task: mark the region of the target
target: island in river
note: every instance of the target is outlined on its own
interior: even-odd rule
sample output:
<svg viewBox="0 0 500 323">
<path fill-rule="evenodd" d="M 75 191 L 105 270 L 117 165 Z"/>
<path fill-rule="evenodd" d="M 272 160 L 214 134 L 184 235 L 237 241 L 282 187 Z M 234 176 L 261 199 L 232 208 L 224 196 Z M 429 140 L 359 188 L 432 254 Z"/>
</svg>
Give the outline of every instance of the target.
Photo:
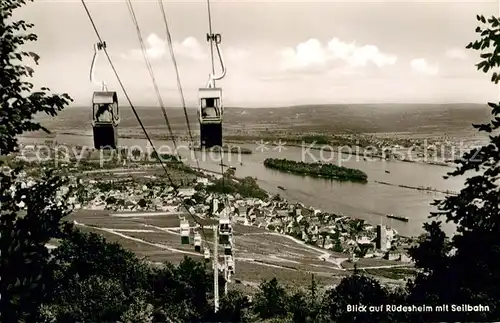
<svg viewBox="0 0 500 323">
<path fill-rule="evenodd" d="M 349 181 L 363 183 L 367 183 L 367 175 L 363 171 L 327 163 L 312 163 L 298 162 L 285 159 L 268 158 L 264 160 L 264 166 L 273 169 L 294 174 L 325 178 L 343 181 Z"/>
</svg>

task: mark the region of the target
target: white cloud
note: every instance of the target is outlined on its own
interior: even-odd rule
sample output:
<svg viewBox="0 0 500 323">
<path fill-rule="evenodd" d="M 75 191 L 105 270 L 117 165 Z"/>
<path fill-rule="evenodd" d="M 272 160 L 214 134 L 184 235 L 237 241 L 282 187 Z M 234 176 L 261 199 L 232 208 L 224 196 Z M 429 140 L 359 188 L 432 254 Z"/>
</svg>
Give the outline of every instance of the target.
<svg viewBox="0 0 500 323">
<path fill-rule="evenodd" d="M 207 56 L 206 49 L 202 47 L 196 38 L 192 37 L 189 37 L 181 42 L 174 41 L 173 46 L 176 57 L 182 57 L 197 60 L 204 60 Z M 152 32 L 145 41 L 146 51 L 150 60 L 155 60 L 160 59 L 167 55 L 170 55 L 168 48 L 167 42 Z M 142 51 L 139 47 L 139 49 L 133 49 L 128 53 L 121 56 L 126 59 L 139 60 L 144 60 Z"/>
<path fill-rule="evenodd" d="M 165 41 L 160 38 L 154 33 L 148 36 L 145 42 L 146 52 L 151 60 L 155 60 L 161 58 L 166 54 L 167 50 Z M 144 60 L 141 48 L 137 49 L 133 49 L 128 53 L 121 56 L 126 59 L 139 60 Z"/>
<path fill-rule="evenodd" d="M 424 74 L 430 75 L 434 75 L 438 74 L 439 70 L 437 65 L 436 64 L 432 65 L 428 63 L 425 59 L 421 58 L 416 58 L 418 59 L 413 59 L 410 63 L 410 65 L 413 71 Z"/>
<path fill-rule="evenodd" d="M 365 66 L 369 61 L 380 67 L 387 65 L 394 65 L 398 57 L 389 54 L 381 53 L 377 46 L 372 45 L 356 46 L 354 42 L 350 44 L 345 43 L 334 37 L 328 44 L 328 47 L 336 59 L 337 57 L 346 61 L 352 66 Z"/>
<path fill-rule="evenodd" d="M 186 58 L 191 60 L 200 61 L 208 60 L 210 53 L 208 43 L 206 45 L 202 44 L 194 37 L 188 37 L 181 41 L 173 41 L 173 46 L 175 55 L 177 59 Z M 170 58 L 170 54 L 167 42 L 152 32 L 145 41 L 146 52 L 151 60 L 157 60 L 166 57 Z M 230 47 L 226 48 L 222 47 L 222 53 L 225 59 L 231 61 L 239 61 L 244 60 L 250 57 L 250 52 L 245 49 Z M 133 49 L 126 54 L 121 55 L 123 59 L 138 60 L 144 60 L 141 48 L 137 49 Z"/>
<path fill-rule="evenodd" d="M 303 43 L 300 43 L 295 49 L 291 48 L 287 48 L 282 51 L 283 63 L 283 69 L 299 69 L 308 67 L 321 66 L 326 63 L 327 58 L 327 54 L 321 43 L 316 39 L 311 39 Z"/>
<path fill-rule="evenodd" d="M 201 45 L 195 37 L 189 37 L 180 43 L 178 42 L 173 42 L 174 52 L 176 56 L 187 57 L 191 59 L 198 60 L 203 60 L 208 57 L 208 48 Z"/>
<path fill-rule="evenodd" d="M 460 48 L 452 48 L 448 50 L 447 50 L 445 54 L 448 58 L 455 59 L 459 59 L 463 60 L 467 59 L 467 55 L 466 51 Z"/>
<path fill-rule="evenodd" d="M 282 68 L 286 70 L 304 70 L 315 71 L 323 70 L 330 64 L 340 62 L 349 67 L 361 67 L 371 63 L 379 67 L 395 64 L 397 57 L 390 54 L 382 53 L 377 46 L 371 45 L 358 46 L 354 42 L 350 43 L 343 42 L 337 38 L 333 38 L 326 46 L 322 45 L 320 41 L 316 39 L 309 39 L 308 41 L 301 43 L 295 48 L 286 48 L 281 52 L 282 60 Z"/>
</svg>

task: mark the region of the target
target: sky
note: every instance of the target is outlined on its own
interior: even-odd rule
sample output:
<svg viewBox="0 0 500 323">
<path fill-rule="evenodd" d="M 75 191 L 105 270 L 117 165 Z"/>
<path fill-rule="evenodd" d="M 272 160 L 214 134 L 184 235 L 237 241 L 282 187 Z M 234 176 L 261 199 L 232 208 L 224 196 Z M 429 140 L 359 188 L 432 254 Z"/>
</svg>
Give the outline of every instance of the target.
<svg viewBox="0 0 500 323">
<path fill-rule="evenodd" d="M 359 103 L 426 103 L 485 102 L 499 99 L 498 86 L 491 84 L 488 76 L 476 70 L 475 64 L 479 61 L 479 53 L 464 47 L 476 38 L 476 14 L 498 15 L 500 8 L 497 1 L 287 1 L 211 0 L 211 9 L 213 32 L 222 34 L 221 47 L 228 75 L 216 84 L 223 89 L 224 106 L 267 107 L 312 104 Z M 16 17 L 35 24 L 34 31 L 40 39 L 27 47 L 42 56 L 35 70 L 34 85 L 50 87 L 55 92 L 66 92 L 73 97 L 75 106 L 90 105 L 93 91 L 101 89 L 89 77 L 94 45 L 98 40 L 80 0 L 38 0 L 17 11 Z M 158 99 L 142 53 L 136 29 L 124 0 L 86 0 L 87 5 L 99 32 L 107 44 L 107 49 L 132 103 L 138 106 L 159 106 Z M 168 1 L 163 0 L 186 102 L 189 107 L 197 106 L 198 88 L 206 86 L 211 70 L 210 50 L 206 38 L 208 27 L 207 2 L 198 0 Z M 134 0 L 133 5 L 164 105 L 170 107 L 182 107 L 174 68 L 166 40 L 165 26 L 158 0 Z M 101 50 L 96 63 L 95 78 L 106 82 L 108 89 L 117 91 L 122 105 L 128 104 L 107 60 Z"/>
</svg>

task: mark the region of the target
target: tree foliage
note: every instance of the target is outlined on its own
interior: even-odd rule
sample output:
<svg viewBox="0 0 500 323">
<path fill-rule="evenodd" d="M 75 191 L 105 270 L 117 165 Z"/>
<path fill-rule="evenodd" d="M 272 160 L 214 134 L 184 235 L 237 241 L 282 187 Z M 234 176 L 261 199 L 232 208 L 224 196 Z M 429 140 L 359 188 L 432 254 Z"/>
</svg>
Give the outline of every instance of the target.
<svg viewBox="0 0 500 323">
<path fill-rule="evenodd" d="M 52 238 L 60 236 L 60 221 L 68 212 L 69 207 L 66 202 L 67 194 L 60 191 L 66 183 L 65 179 L 52 176 L 48 173 L 39 181 L 28 187 L 22 181 L 20 169 L 8 169 L 0 174 L 1 217 L 0 222 L 0 291 L 1 295 L 0 304 L 1 322 L 36 321 L 39 314 L 39 306 L 48 296 L 47 284 L 50 282 L 51 268 L 48 263 L 49 255 L 45 245 Z M 28 131 L 47 130 L 32 118 L 38 113 L 44 113 L 54 116 L 70 102 L 71 98 L 66 94 L 59 95 L 49 94 L 49 88 L 42 88 L 38 91 L 34 91 L 34 86 L 29 81 L 35 71 L 24 61 L 29 57 L 38 65 L 39 56 L 35 53 L 23 51 L 20 47 L 28 42 L 37 41 L 37 36 L 28 30 L 34 26 L 22 20 L 17 21 L 13 20 L 13 12 L 27 2 L 7 0 L 0 3 L 0 156 L 9 154 L 17 150 L 18 144 L 16 136 Z"/>
<path fill-rule="evenodd" d="M 229 194 L 233 193 L 235 194 L 239 194 L 243 197 L 247 197 L 264 199 L 268 196 L 267 192 L 261 189 L 254 178 L 250 177 L 246 177 L 242 179 L 238 180 L 234 180 L 231 176 L 231 172 L 225 172 L 224 178 L 216 179 L 213 184 L 207 187 L 207 192 L 213 192 Z"/>
<path fill-rule="evenodd" d="M 287 313 L 287 308 L 288 296 L 286 291 L 283 286 L 281 286 L 275 278 L 274 278 L 269 281 L 264 282 L 259 286 L 260 292 L 255 296 L 254 305 L 254 310 L 261 318 L 265 319 L 274 317 L 285 316 Z"/>
<path fill-rule="evenodd" d="M 240 292 L 236 290 L 230 290 L 227 295 L 225 295 L 221 298 L 219 311 L 217 315 L 218 321 L 225 322 L 243 322 L 248 321 L 249 315 L 248 310 L 250 309 L 251 305 L 247 296 Z"/>
<path fill-rule="evenodd" d="M 101 235 L 80 231 L 61 220 L 72 210 L 67 198 L 73 189 L 65 178 L 54 176 L 51 171 L 43 171 L 40 180 L 27 184 L 20 169 L 5 169 L 0 174 L 0 252 L 0 322 L 207 322 L 260 321 L 272 322 L 397 322 L 466 320 L 471 321 L 500 320 L 500 208 L 500 193 L 498 183 L 500 171 L 500 103 L 487 103 L 492 109 L 493 118 L 490 123 L 473 126 L 479 130 L 490 134 L 489 143 L 464 155 L 457 163 L 458 168 L 448 176 L 457 176 L 475 171 L 460 194 L 434 203 L 440 211 L 432 214 L 433 218 L 443 218 L 456 224 L 458 232 L 449 240 L 441 229 L 441 222 L 437 221 L 423 225 L 426 233 L 410 252 L 421 273 L 402 290 L 392 291 L 383 287 L 378 281 L 357 272 L 343 279 L 336 287 L 320 294 L 313 280 L 310 291 L 291 291 L 274 279 L 262 283 L 252 302 L 242 292 L 232 291 L 222 297 L 219 312 L 213 314 L 213 276 L 202 263 L 186 258 L 177 266 L 167 263 L 156 267 L 138 258 L 118 244 L 108 242 Z M 22 61 L 30 56 L 37 63 L 39 58 L 35 53 L 21 51 L 20 46 L 38 38 L 27 31 L 33 26 L 25 22 L 12 20 L 13 11 L 28 1 L 2 0 L 0 4 L 0 63 L 2 70 L 0 81 L 0 154 L 5 155 L 16 151 L 18 144 L 16 136 L 27 131 L 48 130 L 32 119 L 38 113 L 55 115 L 71 101 L 68 95 L 50 95 L 45 87 L 36 92 L 28 81 L 34 70 Z M 481 26 L 476 29 L 481 38 L 466 47 L 482 52 L 477 68 L 485 73 L 492 72 L 491 82 L 498 83 L 500 76 L 494 70 L 500 66 L 500 19 L 478 16 Z M 374 305 L 392 304 L 464 304 L 490 306 L 491 312 L 440 312 L 401 314 L 389 314 L 385 312 L 365 313 L 347 311 L 347 305 Z M 266 195 L 250 177 L 234 183 L 233 174 L 229 173 L 223 179 L 230 181 L 232 190 L 244 196 Z M 54 238 L 61 242 L 51 255 L 45 245 Z M 219 277 L 222 295 L 223 279 Z"/>
<path fill-rule="evenodd" d="M 473 125 L 478 131 L 489 133 L 489 143 L 479 148 L 472 150 L 456 161 L 457 169 L 447 175 L 452 176 L 471 174 L 467 179 L 464 187 L 457 196 L 450 196 L 434 203 L 440 210 L 430 216 L 436 218 L 445 218 L 446 221 L 456 223 L 457 232 L 450 241 L 447 241 L 438 221 L 426 226 L 427 236 L 421 244 L 410 251 L 417 264 L 423 271 L 412 284 L 410 302 L 429 304 L 455 304 L 490 305 L 490 312 L 473 312 L 430 314 L 423 316 L 435 319 L 474 320 L 495 320 L 500 318 L 500 261 L 500 190 L 498 184 L 500 169 L 500 104 L 491 102 L 487 104 L 492 108 L 492 119 L 489 123 Z M 466 48 L 479 51 L 481 60 L 477 65 L 477 69 L 485 73 L 492 72 L 491 82 L 498 83 L 499 77 L 495 70 L 500 66 L 500 20 L 495 17 L 487 18 L 478 15 L 477 19 L 481 24 L 475 31 L 480 35 L 480 39 L 470 43 Z"/>
<path fill-rule="evenodd" d="M 105 275 L 106 278 L 118 280 L 127 294 L 139 289 L 144 290 L 149 289 L 149 283 L 148 276 L 151 270 L 150 266 L 140 260 L 131 252 L 125 249 L 117 243 L 109 243 L 102 236 L 95 233 L 86 233 L 76 229 L 69 229 L 66 233 L 59 246 L 52 252 L 54 269 L 53 274 L 57 284 L 53 289 L 64 292 L 67 288 L 66 284 L 71 284 L 74 277 L 78 275 L 80 279 L 87 279 L 94 276 Z"/>
<path fill-rule="evenodd" d="M 34 70 L 24 60 L 30 57 L 37 65 L 40 58 L 36 53 L 23 51 L 19 48 L 26 43 L 36 41 L 38 36 L 27 31 L 34 26 L 22 20 L 12 21 L 13 12 L 28 2 L 24 0 L 8 0 L 0 2 L 0 69 L 3 73 L 0 77 L 0 137 L 0 154 L 8 154 L 18 148 L 16 136 L 28 131 L 42 130 L 48 132 L 40 123 L 32 120 L 37 113 L 44 113 L 54 116 L 73 100 L 66 94 L 58 95 L 49 93 L 50 89 L 43 87 L 38 91 L 34 91 L 34 85 L 26 80 L 33 76 Z"/>
<path fill-rule="evenodd" d="M 390 303 L 389 293 L 381 286 L 379 282 L 374 279 L 356 273 L 351 276 L 344 278 L 336 288 L 331 290 L 327 293 L 325 305 L 325 312 L 332 322 L 379 322 L 386 317 L 386 312 L 367 312 L 348 310 L 348 306 L 357 305 L 370 305 L 374 306 L 381 305 L 385 305 Z"/>
</svg>

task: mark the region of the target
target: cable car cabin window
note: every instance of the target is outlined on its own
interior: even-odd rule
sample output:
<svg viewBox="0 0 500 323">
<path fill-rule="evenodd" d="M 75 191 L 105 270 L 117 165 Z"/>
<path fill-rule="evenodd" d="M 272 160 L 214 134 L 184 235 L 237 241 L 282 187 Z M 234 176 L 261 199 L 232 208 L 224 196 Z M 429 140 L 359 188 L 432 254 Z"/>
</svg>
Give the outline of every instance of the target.
<svg viewBox="0 0 500 323">
<path fill-rule="evenodd" d="M 113 105 L 111 104 L 96 104 L 95 106 L 97 109 L 96 116 L 95 114 L 96 121 L 101 122 L 112 122 L 113 116 Z"/>
<path fill-rule="evenodd" d="M 201 101 L 202 117 L 205 118 L 219 118 L 220 116 L 220 99 L 216 98 L 206 98 L 208 99 L 204 99 Z"/>
<path fill-rule="evenodd" d="M 219 244 L 225 244 L 223 245 L 229 244 L 230 240 L 229 242 L 229 236 L 225 235 L 220 235 L 219 238 Z"/>
</svg>

